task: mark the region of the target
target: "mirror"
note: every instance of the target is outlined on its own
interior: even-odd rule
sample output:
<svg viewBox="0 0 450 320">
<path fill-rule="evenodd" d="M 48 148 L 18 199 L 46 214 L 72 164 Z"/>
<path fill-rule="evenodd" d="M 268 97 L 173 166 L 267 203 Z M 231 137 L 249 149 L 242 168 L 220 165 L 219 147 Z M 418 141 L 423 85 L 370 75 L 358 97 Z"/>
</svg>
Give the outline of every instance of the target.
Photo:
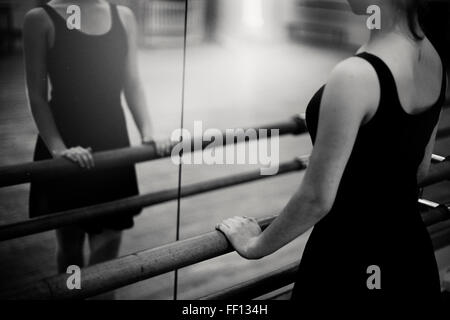
<svg viewBox="0 0 450 320">
<path fill-rule="evenodd" d="M 200 122 L 204 132 L 211 129 L 223 131 L 236 128 L 249 128 L 289 121 L 296 115 L 302 115 L 311 96 L 325 81 L 333 66 L 352 52 L 337 36 L 321 32 L 319 24 L 335 29 L 331 23 L 357 23 L 347 17 L 351 14 L 346 12 L 330 22 L 314 15 L 327 14 L 326 10 L 308 8 L 304 1 L 276 0 L 190 0 L 191 6 L 196 8 L 189 12 L 188 18 L 186 62 L 186 87 L 184 117 L 184 126 L 188 132 L 194 132 Z M 181 238 L 186 238 L 212 230 L 216 224 L 224 219 L 242 215 L 259 218 L 276 215 L 285 205 L 301 180 L 303 172 L 295 172 L 226 188 L 181 200 Z M 190 299 L 205 296 L 282 267 L 299 259 L 307 238 L 307 234 L 262 261 L 247 261 L 235 254 L 230 254 L 183 269 L 180 273 L 180 299 Z M 245 146 L 228 146 L 224 151 L 222 164 L 213 164 L 204 158 L 192 165 L 183 165 L 182 182 L 184 187 L 194 183 L 220 179 L 253 171 L 267 166 L 267 159 L 276 163 L 285 163 L 310 153 L 312 147 L 308 134 L 279 136 L 278 149 L 275 142 L 250 143 Z M 203 14 L 208 32 L 204 33 L 198 25 L 200 10 L 204 10 Z M 355 42 L 365 35 L 357 33 L 348 37 Z M 237 153 L 245 156 L 244 164 L 238 164 Z M 234 161 L 228 162 L 226 157 L 234 152 Z M 345 24 L 343 30 L 356 31 Z M 263 147 L 272 152 L 260 152 Z M 303 30 L 306 25 L 311 30 Z M 312 7 L 315 2 L 308 2 Z"/>
<path fill-rule="evenodd" d="M 29 56 L 37 56 L 37 50 L 45 50 L 49 54 L 48 65 L 51 76 L 49 83 L 49 99 L 53 98 L 52 115 L 67 147 L 78 147 L 71 143 L 87 141 L 83 148 L 91 147 L 86 143 L 93 141 L 93 153 L 127 146 L 127 139 L 133 147 L 141 146 L 141 136 L 145 131 L 146 139 L 165 140 L 180 124 L 184 27 L 184 1 L 141 0 L 109 1 L 118 6 L 119 20 L 114 20 L 114 13 L 106 0 L 88 2 L 67 1 L 49 2 L 51 17 L 42 9 L 33 12 L 56 29 L 56 41 L 46 46 L 36 41 L 28 43 Z M 61 251 L 64 251 L 66 260 L 69 251 L 77 255 L 76 261 L 84 260 L 85 265 L 155 247 L 174 241 L 177 206 L 176 197 L 171 201 L 147 208 L 133 219 L 118 221 L 118 228 L 125 228 L 119 242 L 117 234 L 104 237 L 119 249 L 101 247 L 103 234 L 87 237 L 84 232 L 63 232 L 64 240 L 57 238 L 53 230 L 0 243 L 0 284 L 14 287 L 56 274 Z M 23 29 L 26 13 L 39 6 L 45 5 L 47 1 L 0 1 L 2 28 L 7 34 L 7 41 L 2 37 L 1 50 L 0 101 L 1 145 L 0 166 L 32 162 L 38 133 L 47 130 L 47 143 L 49 139 L 47 124 L 41 120 L 40 129 L 36 126 L 36 111 L 32 114 L 28 100 L 25 80 L 23 38 L 34 31 Z M 137 195 L 136 185 L 141 195 L 178 188 L 178 168 L 168 158 L 136 164 L 137 183 L 133 178 L 133 165 L 101 173 L 95 180 L 66 180 L 78 183 L 80 195 L 86 187 L 92 193 L 78 198 L 93 200 L 85 203 L 75 201 L 78 192 L 63 182 L 43 196 L 45 184 L 36 184 L 37 202 L 50 197 L 51 203 L 55 203 L 56 194 L 61 195 L 58 208 L 68 208 L 67 203 L 73 201 L 72 207 L 77 208 Z M 0 189 L 1 224 L 28 220 L 30 184 L 26 183 Z M 169 274 L 115 291 L 115 299 L 171 298 L 173 289 L 173 275 Z M 37 62 L 30 58 L 26 65 L 35 69 L 43 66 L 44 58 Z M 131 50 L 132 35 L 136 35 L 137 53 Z M 120 190 L 115 199 L 103 196 L 113 190 Z M 131 11 L 135 18 L 137 27 L 134 34 Z M 111 293 L 97 298 L 112 299 Z M 38 24 L 34 30 L 47 30 Z M 61 241 L 70 247 L 62 248 Z M 35 23 L 31 17 L 29 24 Z M 150 122 L 145 118 L 149 114 Z"/>
</svg>

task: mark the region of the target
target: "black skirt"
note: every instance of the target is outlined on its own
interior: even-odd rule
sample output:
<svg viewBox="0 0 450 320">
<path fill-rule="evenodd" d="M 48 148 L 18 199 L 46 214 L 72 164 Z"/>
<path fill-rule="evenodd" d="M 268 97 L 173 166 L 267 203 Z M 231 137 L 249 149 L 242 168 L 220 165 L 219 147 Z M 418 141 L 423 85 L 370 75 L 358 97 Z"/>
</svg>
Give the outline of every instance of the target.
<svg viewBox="0 0 450 320">
<path fill-rule="evenodd" d="M 129 166 L 114 169 L 89 171 L 84 169 L 80 174 L 72 175 L 48 181 L 31 181 L 29 209 L 31 219 L 32 218 L 73 209 L 85 207 L 94 205 L 136 195 L 139 193 L 138 188 L 136 174 L 134 166 Z M 77 225 L 89 233 L 100 233 L 105 229 L 118 230 L 122 230 L 130 228 L 134 225 L 133 217 L 141 212 L 138 210 L 119 212 L 109 217 L 91 220 Z M 34 158 L 35 161 L 43 160 L 52 158 L 40 136 L 37 141 Z"/>
<path fill-rule="evenodd" d="M 52 87 L 51 100 L 49 104 L 55 123 L 63 141 L 68 148 L 80 146 L 86 148 L 91 147 L 94 152 L 124 148 L 130 146 L 125 118 L 121 103 L 121 94 L 124 88 L 128 52 L 126 32 L 118 15 L 117 7 L 111 4 L 111 29 L 103 35 L 91 36 L 76 30 L 69 30 L 66 26 L 66 22 L 51 6 L 43 5 L 44 9 L 53 23 L 55 30 L 55 39 L 53 47 L 48 49 L 47 62 L 49 76 Z M 80 170 L 80 174 L 58 177 L 50 181 L 31 181 L 29 209 L 30 218 L 98 204 L 139 194 L 134 165 L 104 170 Z M 133 210 L 129 212 L 116 213 L 105 218 L 91 220 L 80 225 L 88 232 L 98 233 L 105 229 L 121 230 L 133 227 L 133 217 L 141 210 Z M 40 136 L 37 141 L 34 156 L 35 162 L 53 158 Z"/>
</svg>

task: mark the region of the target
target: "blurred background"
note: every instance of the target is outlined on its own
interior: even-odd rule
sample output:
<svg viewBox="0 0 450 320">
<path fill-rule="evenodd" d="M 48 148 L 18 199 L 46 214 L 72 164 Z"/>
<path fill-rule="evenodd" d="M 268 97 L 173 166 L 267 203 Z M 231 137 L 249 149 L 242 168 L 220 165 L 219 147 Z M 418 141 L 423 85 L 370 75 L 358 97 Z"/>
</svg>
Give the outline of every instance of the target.
<svg viewBox="0 0 450 320">
<path fill-rule="evenodd" d="M 185 0 L 116 0 L 112 2 L 130 7 L 134 11 L 139 27 L 139 66 L 156 132 L 160 136 L 168 136 L 181 125 L 184 33 L 187 33 L 184 117 L 183 126 L 191 131 L 195 120 L 202 120 L 204 128 L 223 129 L 266 124 L 287 120 L 294 115 L 303 113 L 309 100 L 318 88 L 326 82 L 328 74 L 337 62 L 352 55 L 368 36 L 364 18 L 352 15 L 345 0 L 192 0 L 188 1 L 187 30 L 184 29 Z M 11 1 L 0 0 L 0 166 L 31 161 L 37 132 L 26 99 L 21 41 L 21 28 L 26 11 L 46 2 L 29 0 Z M 263 217 L 275 214 L 283 207 L 301 181 L 302 174 L 296 173 L 181 200 L 181 239 L 211 231 L 221 219 L 237 215 Z M 275 254 L 259 261 L 245 261 L 233 253 L 180 270 L 179 281 L 179 299 L 197 298 L 268 272 L 300 259 L 308 235 L 304 235 Z M 0 243 L 0 287 L 17 285 L 55 274 L 56 268 L 54 231 Z M 124 233 L 121 256 L 175 241 L 176 219 L 176 201 L 146 209 L 136 220 L 135 228 Z M 137 165 L 141 193 L 176 187 L 178 180 L 178 168 L 167 159 Z M 117 290 L 117 299 L 171 299 L 173 290 L 173 272 Z M 27 219 L 28 185 L 0 189 L 0 224 Z M 245 171 L 257 166 L 232 165 L 192 165 L 183 167 L 181 180 L 183 185 Z M 282 137 L 280 143 L 280 161 L 288 161 L 311 152 L 311 143 L 307 134 L 296 137 Z M 443 31 L 437 41 L 444 55 L 448 36 L 448 4 L 437 0 L 435 12 L 445 18 L 435 20 L 433 27 Z M 450 183 L 442 183 L 426 190 L 426 198 L 443 203 L 449 200 Z M 450 265 L 450 250 L 446 248 L 436 253 L 441 271 Z M 438 141 L 435 154 L 450 155 L 450 141 L 448 137 Z M 129 131 L 134 145 L 140 142 L 135 125 L 127 110 Z M 446 111 L 441 126 L 450 127 L 450 113 Z"/>
</svg>

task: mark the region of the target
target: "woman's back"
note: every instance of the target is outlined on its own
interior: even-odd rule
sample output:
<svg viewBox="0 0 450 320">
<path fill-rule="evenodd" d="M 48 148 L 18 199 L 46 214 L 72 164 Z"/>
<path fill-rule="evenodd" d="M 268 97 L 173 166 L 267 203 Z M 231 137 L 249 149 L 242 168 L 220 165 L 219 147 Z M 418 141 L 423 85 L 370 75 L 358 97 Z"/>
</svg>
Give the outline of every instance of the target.
<svg viewBox="0 0 450 320">
<path fill-rule="evenodd" d="M 274 252 L 314 226 L 303 254 L 292 299 L 299 299 L 299 309 L 326 310 L 340 311 L 336 306 L 351 314 L 352 307 L 365 307 L 369 310 L 399 310 L 431 308 L 440 302 L 440 282 L 433 247 L 425 225 L 420 216 L 418 202 L 418 181 L 428 170 L 439 117 L 445 100 L 446 78 L 438 56 L 427 40 L 423 39 L 419 19 L 422 9 L 421 0 L 348 0 L 351 10 L 358 15 L 366 15 L 375 5 L 383 15 L 379 28 L 373 28 L 368 42 L 357 56 L 347 59 L 334 68 L 327 84 L 316 93 L 307 108 L 306 121 L 314 145 L 307 170 L 299 187 L 273 223 L 261 233 L 255 221 L 239 217 L 228 219 L 218 226 L 241 255 L 250 258 L 258 258 Z"/>
<path fill-rule="evenodd" d="M 445 71 L 439 55 L 429 40 L 425 38 L 419 42 L 415 42 L 393 32 L 379 42 L 375 41 L 364 47 L 359 50 L 372 53 L 384 61 L 389 68 L 394 77 L 397 88 L 400 101 L 405 111 L 410 114 L 417 114 L 422 112 L 433 105 L 439 97 L 441 92 L 442 76 Z"/>
<path fill-rule="evenodd" d="M 418 192 L 417 174 L 424 160 L 435 130 L 445 98 L 445 77 L 439 58 L 431 48 L 423 50 L 421 59 L 413 60 L 413 51 L 401 51 L 395 43 L 391 48 L 384 43 L 379 46 L 364 47 L 354 59 L 355 63 L 371 74 L 375 81 L 365 88 L 366 93 L 377 97 L 376 107 L 361 126 L 339 185 L 335 201 L 331 211 L 314 228 L 304 252 L 294 297 L 303 298 L 307 295 L 322 294 L 316 290 L 327 284 L 323 275 L 333 264 L 333 272 L 338 275 L 335 285 L 349 288 L 349 293 L 342 289 L 343 297 L 367 295 L 376 297 L 381 293 L 368 291 L 366 286 L 367 268 L 372 265 L 380 266 L 383 277 L 383 288 L 389 297 L 408 289 L 413 296 L 430 296 L 439 291 L 439 279 L 429 236 L 421 219 L 417 204 Z M 317 134 L 320 109 L 324 87 L 312 99 L 307 110 L 307 123 L 314 144 Z M 416 274 L 424 275 L 418 280 L 413 280 Z M 341 92 L 346 96 L 356 95 L 351 92 Z"/>
</svg>

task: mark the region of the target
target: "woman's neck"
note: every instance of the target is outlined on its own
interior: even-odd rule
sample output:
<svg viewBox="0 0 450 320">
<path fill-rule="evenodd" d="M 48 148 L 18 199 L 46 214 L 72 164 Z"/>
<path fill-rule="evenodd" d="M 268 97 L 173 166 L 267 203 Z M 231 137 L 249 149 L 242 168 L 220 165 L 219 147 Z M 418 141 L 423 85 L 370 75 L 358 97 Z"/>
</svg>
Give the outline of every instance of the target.
<svg viewBox="0 0 450 320">
<path fill-rule="evenodd" d="M 379 42 L 381 40 L 393 34 L 399 35 L 408 40 L 412 43 L 417 43 L 410 29 L 407 16 L 394 8 L 390 7 L 386 7 L 381 9 L 381 28 L 371 30 L 369 40 L 367 44 L 368 45 Z M 414 26 L 418 33 L 422 35 L 422 31 L 419 24 L 417 14 L 414 18 Z"/>
</svg>

